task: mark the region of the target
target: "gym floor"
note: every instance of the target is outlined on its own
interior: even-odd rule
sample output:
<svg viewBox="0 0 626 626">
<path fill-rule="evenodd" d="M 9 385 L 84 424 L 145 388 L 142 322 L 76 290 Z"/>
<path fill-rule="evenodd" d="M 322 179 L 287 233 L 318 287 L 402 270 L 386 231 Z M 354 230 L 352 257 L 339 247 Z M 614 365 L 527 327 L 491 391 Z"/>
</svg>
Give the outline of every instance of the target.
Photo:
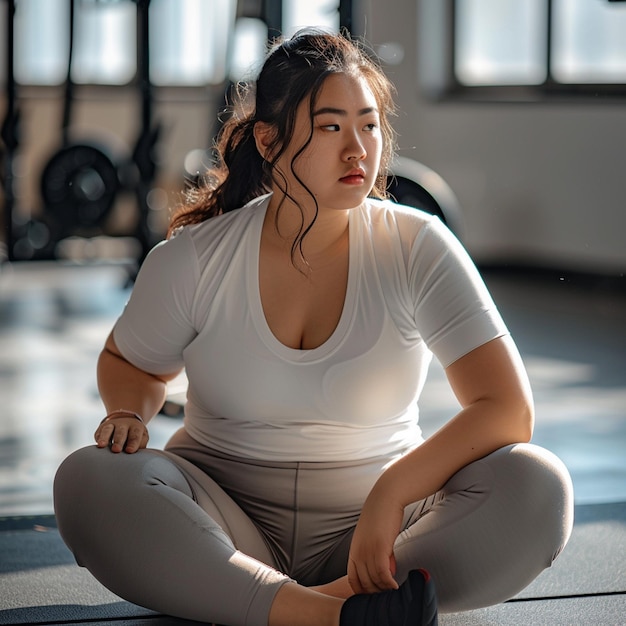
<svg viewBox="0 0 626 626">
<path fill-rule="evenodd" d="M 40 262 L 0 265 L 0 519 L 52 515 L 52 481 L 57 466 L 68 453 L 92 442 L 92 433 L 104 413 L 96 390 L 95 369 L 97 354 L 130 292 L 129 271 L 124 266 L 99 265 L 83 266 Z M 555 274 L 486 270 L 482 272 L 521 350 L 536 396 L 536 425 L 534 442 L 551 450 L 563 460 L 573 477 L 576 505 L 594 505 L 610 523 L 611 533 L 601 544 L 608 557 L 619 558 L 624 532 L 624 519 L 616 527 L 607 512 L 617 507 L 622 512 L 626 498 L 626 290 L 623 279 L 602 280 Z M 457 405 L 438 363 L 433 364 L 422 399 L 422 427 L 428 436 L 455 412 Z M 10 604 L 0 601 L 0 616 L 0 623 L 35 623 L 32 606 L 45 610 L 34 591 L 27 597 L 18 579 L 24 569 L 18 554 L 16 564 L 6 566 L 5 584 L 21 595 Z M 626 584 L 622 565 L 617 573 L 583 582 L 589 593 L 569 595 L 557 594 L 565 604 L 603 596 L 602 610 L 615 612 L 611 603 L 621 602 L 617 611 L 622 611 Z M 180 416 L 158 415 L 151 424 L 151 446 L 160 447 L 180 424 Z M 172 389 L 173 408 L 184 390 L 184 378 L 176 381 Z M 593 525 L 585 524 L 583 542 L 599 540 Z M 525 603 L 546 617 L 547 605 L 558 613 L 556 604 Z M 514 621 L 486 621 L 484 616 L 474 623 L 519 623 Z M 531 623 L 583 623 L 575 621 L 535 621 Z M 31 534 L 18 541 L 44 540 Z M 584 623 L 620 623 L 615 620 Z M 58 589 L 68 589 L 60 580 Z"/>
<path fill-rule="evenodd" d="M 129 272 L 122 266 L 75 266 L 41 262 L 0 266 L 0 516 L 52 513 L 51 484 L 56 467 L 70 451 L 92 442 L 92 432 L 104 412 L 96 390 L 95 365 L 98 352 L 129 294 Z M 572 473 L 577 503 L 626 501 L 626 289 L 617 281 L 596 281 L 514 272 L 484 271 L 485 278 L 522 352 L 534 388 L 537 414 L 534 441 L 559 455 Z M 430 434 L 458 408 L 439 366 L 434 362 L 422 399 L 422 428 Z M 151 445 L 159 447 L 180 424 L 180 418 L 159 416 L 151 423 Z M 179 394 L 184 378 L 171 391 Z"/>
</svg>

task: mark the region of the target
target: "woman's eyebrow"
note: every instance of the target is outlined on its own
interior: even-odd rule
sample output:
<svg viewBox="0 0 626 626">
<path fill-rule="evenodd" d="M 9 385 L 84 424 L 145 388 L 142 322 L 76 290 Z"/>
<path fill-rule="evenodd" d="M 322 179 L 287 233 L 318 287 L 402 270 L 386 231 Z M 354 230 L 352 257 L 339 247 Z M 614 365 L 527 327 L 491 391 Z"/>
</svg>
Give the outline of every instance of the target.
<svg viewBox="0 0 626 626">
<path fill-rule="evenodd" d="M 313 117 L 323 114 L 335 114 L 341 116 L 347 116 L 348 114 L 347 110 L 331 107 L 323 107 L 313 112 Z M 359 116 L 367 115 L 373 113 L 378 113 L 378 109 L 375 107 L 366 107 L 358 111 Z"/>
</svg>

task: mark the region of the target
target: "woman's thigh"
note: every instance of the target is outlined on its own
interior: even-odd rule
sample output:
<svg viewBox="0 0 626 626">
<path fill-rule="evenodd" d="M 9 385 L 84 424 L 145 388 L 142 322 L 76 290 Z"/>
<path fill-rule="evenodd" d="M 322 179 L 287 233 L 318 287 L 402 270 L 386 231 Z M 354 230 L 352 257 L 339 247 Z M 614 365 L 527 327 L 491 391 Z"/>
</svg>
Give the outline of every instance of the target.
<svg viewBox="0 0 626 626">
<path fill-rule="evenodd" d="M 403 579 L 412 568 L 422 567 L 430 571 L 435 579 L 442 612 L 460 611 L 498 603 L 513 596 L 526 586 L 556 558 L 568 540 L 573 522 L 573 497 L 570 477 L 563 463 L 550 452 L 530 444 L 518 444 L 503 448 L 465 467 L 452 477 L 440 492 L 431 498 L 407 508 L 404 530 L 396 542 L 395 553 L 398 564 L 398 579 Z"/>
<path fill-rule="evenodd" d="M 358 520 L 363 503 L 376 479 L 380 476 L 387 459 L 370 459 L 359 462 L 328 462 L 308 463 L 304 462 L 274 463 L 234 458 L 209 450 L 198 444 L 185 431 L 178 431 L 165 448 L 189 460 L 206 475 L 211 476 L 255 524 L 263 535 L 279 568 L 307 586 L 328 582 L 345 574 L 347 566 L 347 554 L 353 529 Z"/>
<path fill-rule="evenodd" d="M 55 496 L 58 513 L 63 519 L 63 527 L 76 525 L 87 529 L 95 527 L 86 522 L 90 515 L 94 517 L 93 522 L 105 532 L 116 535 L 116 526 L 123 524 L 122 505 L 133 508 L 125 510 L 148 511 L 155 496 L 180 508 L 195 522 L 214 526 L 224 534 L 224 539 L 236 549 L 266 562 L 273 560 L 254 524 L 217 483 L 188 461 L 170 452 L 146 448 L 134 454 L 113 454 L 107 449 L 101 450 L 91 446 L 72 454 L 62 465 L 55 480 Z M 158 527 L 159 518 L 144 521 Z"/>
<path fill-rule="evenodd" d="M 117 454 L 93 446 L 76 451 L 62 463 L 55 478 L 55 508 L 60 533 L 80 565 L 86 567 L 105 586 L 122 597 L 161 612 L 206 622 L 244 623 L 244 615 L 258 615 L 259 623 L 264 623 L 276 591 L 288 578 L 276 570 L 271 554 L 256 527 L 219 486 L 191 464 L 171 453 L 148 449 L 132 454 Z M 223 600 L 237 589 L 248 602 L 229 607 Z"/>
</svg>

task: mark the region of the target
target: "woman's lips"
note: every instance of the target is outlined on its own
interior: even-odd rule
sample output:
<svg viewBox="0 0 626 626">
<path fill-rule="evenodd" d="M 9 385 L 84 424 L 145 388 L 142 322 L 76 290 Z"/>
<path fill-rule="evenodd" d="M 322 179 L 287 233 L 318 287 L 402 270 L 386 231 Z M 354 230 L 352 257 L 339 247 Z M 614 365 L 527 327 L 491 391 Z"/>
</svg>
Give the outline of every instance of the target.
<svg viewBox="0 0 626 626">
<path fill-rule="evenodd" d="M 363 175 L 357 174 L 359 175 L 349 175 L 341 178 L 340 181 L 343 183 L 351 185 L 355 185 L 363 183 L 364 179 Z"/>
<path fill-rule="evenodd" d="M 365 174 L 363 170 L 359 169 L 353 169 L 346 175 L 339 180 L 346 184 L 355 185 L 362 184 L 365 178 Z"/>
</svg>

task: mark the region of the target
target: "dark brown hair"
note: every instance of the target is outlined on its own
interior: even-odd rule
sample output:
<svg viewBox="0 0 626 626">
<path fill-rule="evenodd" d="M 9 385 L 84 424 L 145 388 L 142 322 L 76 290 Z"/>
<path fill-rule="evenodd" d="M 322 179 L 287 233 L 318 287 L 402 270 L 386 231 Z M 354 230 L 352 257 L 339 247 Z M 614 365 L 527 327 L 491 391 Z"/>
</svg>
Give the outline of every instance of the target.
<svg viewBox="0 0 626 626">
<path fill-rule="evenodd" d="M 394 112 L 393 87 L 378 65 L 360 44 L 343 35 L 330 34 L 318 31 L 306 30 L 278 43 L 270 52 L 252 89 L 240 89 L 230 117 L 225 123 L 216 141 L 217 161 L 197 187 L 188 190 L 185 201 L 172 216 L 168 235 L 181 226 L 200 223 L 212 217 L 240 208 L 251 200 L 270 191 L 274 182 L 289 198 L 286 182 L 274 166 L 292 138 L 298 105 L 306 98 L 310 96 L 311 134 L 307 141 L 295 154 L 291 166 L 311 140 L 313 125 L 312 114 L 317 96 L 326 78 L 335 72 L 364 76 L 378 103 L 383 144 L 380 170 L 371 194 L 376 197 L 386 197 L 386 175 L 395 145 L 395 137 L 389 118 Z M 254 129 L 256 122 L 263 122 L 274 128 L 272 144 L 267 148 L 272 160 L 263 160 L 256 147 Z M 292 256 L 301 247 L 303 239 L 313 223 L 303 227 L 293 243 Z"/>
</svg>

